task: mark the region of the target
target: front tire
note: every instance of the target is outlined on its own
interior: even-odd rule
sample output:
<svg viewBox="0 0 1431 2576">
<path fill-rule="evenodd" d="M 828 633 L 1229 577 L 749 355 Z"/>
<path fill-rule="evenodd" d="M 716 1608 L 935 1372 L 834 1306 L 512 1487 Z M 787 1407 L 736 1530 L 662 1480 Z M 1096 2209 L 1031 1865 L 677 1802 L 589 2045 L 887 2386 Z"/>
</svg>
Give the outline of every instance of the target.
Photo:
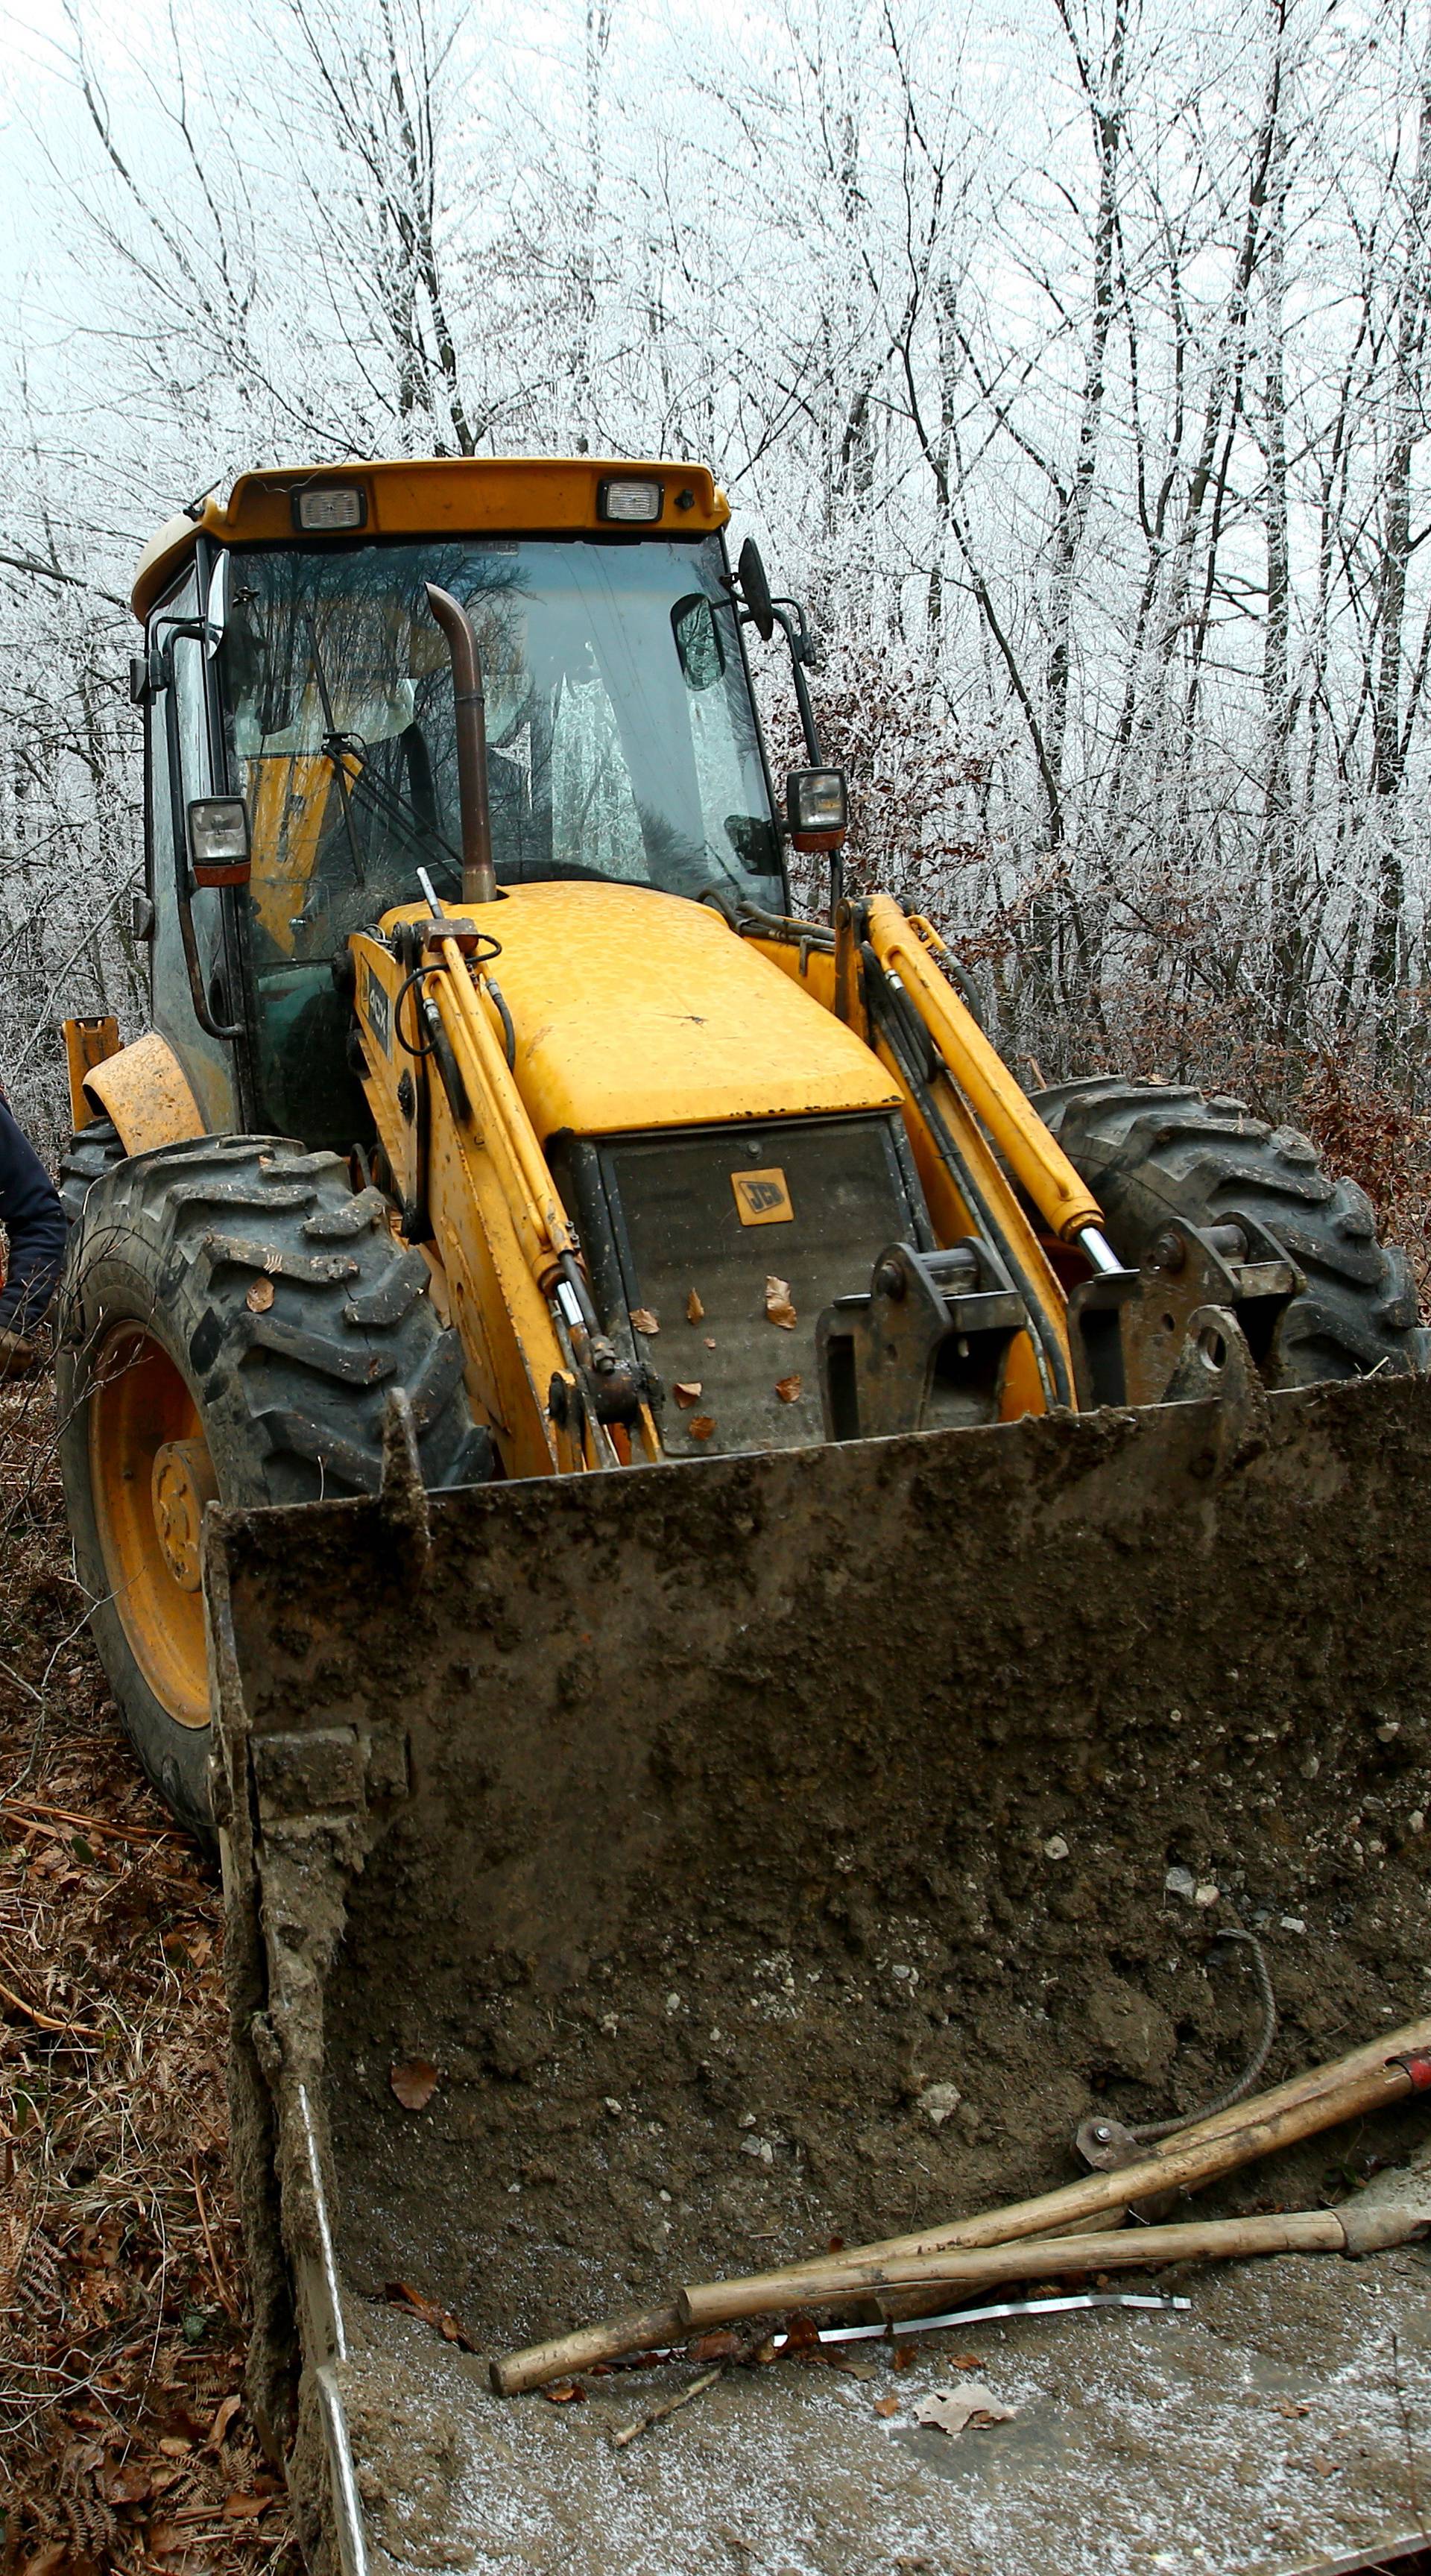
<svg viewBox="0 0 1431 2576">
<path fill-rule="evenodd" d="M 57 1370 L 62 1470 L 79 1577 L 93 1601 L 92 1627 L 111 1688 L 142 1765 L 178 1820 L 201 1834 L 209 1831 L 209 1705 L 199 1564 L 205 1502 L 259 1506 L 377 1492 L 381 1480 L 382 1422 L 388 1393 L 401 1387 L 410 1399 L 425 1482 L 433 1488 L 485 1480 L 493 1465 L 489 1436 L 474 1425 L 463 1385 L 461 1344 L 432 1309 L 423 1257 L 394 1241 L 380 1192 L 352 1193 L 344 1161 L 283 1139 L 201 1138 L 112 1164 L 93 1175 L 75 1227 L 61 1297 Z"/>
<path fill-rule="evenodd" d="M 1404 1252 L 1378 1242 L 1372 1205 L 1356 1182 L 1330 1176 L 1313 1141 L 1290 1126 L 1273 1128 L 1233 1097 L 1100 1075 L 1051 1087 L 1032 1096 L 1032 1104 L 1102 1204 L 1109 1241 L 1124 1263 L 1139 1268 L 1172 1218 L 1207 1228 L 1242 1213 L 1264 1224 L 1304 1275 L 1306 1287 L 1282 1312 L 1263 1368 L 1269 1387 L 1289 1388 L 1383 1371 L 1402 1374 L 1431 1370 L 1431 1335 L 1420 1323 L 1415 1284 Z"/>
</svg>

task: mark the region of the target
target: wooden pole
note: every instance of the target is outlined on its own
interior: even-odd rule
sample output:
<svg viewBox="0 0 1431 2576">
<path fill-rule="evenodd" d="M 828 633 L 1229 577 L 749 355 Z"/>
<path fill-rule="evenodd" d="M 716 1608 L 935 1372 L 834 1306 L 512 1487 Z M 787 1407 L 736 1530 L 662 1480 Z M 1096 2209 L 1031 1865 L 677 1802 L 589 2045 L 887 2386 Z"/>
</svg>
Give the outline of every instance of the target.
<svg viewBox="0 0 1431 2576">
<path fill-rule="evenodd" d="M 1416 2059 L 1431 2043 L 1431 2019 L 1426 2019 L 1238 2108 L 1240 2125 L 1226 2112 L 1157 2143 L 1140 2162 L 1088 2176 L 1051 2193 L 908 2235 L 848 2250 L 834 2268 L 856 2269 L 869 2263 L 988 2246 L 1056 2231 L 1101 2212 L 1122 2210 L 1157 2191 L 1197 2187 L 1348 2118 L 1388 2107 L 1431 2084 L 1431 2065 L 1414 2074 L 1400 2059 Z M 812 2280 L 829 2278 L 830 2264 L 818 2260 L 735 2281 L 701 2285 L 683 2292 L 682 2313 L 703 2325 L 816 2300 Z M 752 2304 L 730 2304 L 734 2295 Z"/>
<path fill-rule="evenodd" d="M 1431 2085 L 1431 2017 L 1427 2017 L 1157 2142 L 1137 2164 L 1094 2175 L 1033 2199 L 906 2236 L 859 2247 L 838 2258 L 842 2266 L 966 2249 L 1087 2228 L 1105 2215 L 1114 2223 L 1130 2204 L 1169 2188 L 1191 2189 L 1352 2116 L 1386 2108 Z M 491 2383 L 498 2394 L 513 2395 L 596 2364 L 680 2339 L 687 2305 L 740 2289 L 754 2294 L 758 2304 L 731 2311 L 720 2305 L 710 2315 L 757 2314 L 814 2301 L 811 2279 L 829 2268 L 819 2262 L 684 2291 L 680 2308 L 675 2303 L 561 2336 L 490 2363 Z M 1149 2231 L 1140 2231 L 1138 2245 L 1146 2247 Z"/>
<path fill-rule="evenodd" d="M 1032 2238 L 974 2250 L 862 2259 L 836 2258 L 806 2267 L 806 2296 L 812 2306 L 827 2307 L 864 2299 L 874 2292 L 939 2289 L 946 2292 L 1074 2272 L 1148 2268 L 1187 2260 L 1225 2260 L 1287 2252 L 1359 2252 L 1403 2242 L 1431 2221 L 1431 2206 L 1388 2203 L 1365 2215 L 1378 2221 L 1374 2233 L 1344 2223 L 1339 2212 L 1319 2211 L 1167 2225 L 1054 2238 Z M 744 2299 L 748 2284 L 732 2282 L 683 2293 L 679 2304 L 687 2332 L 752 2314 Z"/>
</svg>

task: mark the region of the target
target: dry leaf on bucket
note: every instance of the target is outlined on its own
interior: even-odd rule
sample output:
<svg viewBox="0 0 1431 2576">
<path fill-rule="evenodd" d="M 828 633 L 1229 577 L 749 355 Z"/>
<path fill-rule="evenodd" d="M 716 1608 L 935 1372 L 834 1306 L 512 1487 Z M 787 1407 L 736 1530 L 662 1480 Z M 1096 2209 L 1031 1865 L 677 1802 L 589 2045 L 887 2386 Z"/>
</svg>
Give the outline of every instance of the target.
<svg viewBox="0 0 1431 2576">
<path fill-rule="evenodd" d="M 249 1309 L 255 1312 L 263 1312 L 273 1306 L 275 1293 L 272 1279 L 267 1276 L 260 1276 L 254 1280 L 247 1293 L 246 1302 Z"/>
<path fill-rule="evenodd" d="M 702 1393 L 702 1381 L 676 1381 L 673 1387 L 673 1393 L 677 1405 L 683 1409 L 689 1409 L 697 1403 Z"/>
<path fill-rule="evenodd" d="M 915 2425 L 940 2430 L 952 2436 L 969 2427 L 980 2428 L 1012 2420 L 1015 2411 L 1002 2405 L 984 2383 L 972 2381 L 958 2389 L 938 2390 L 920 2399 L 914 2410 Z"/>
<path fill-rule="evenodd" d="M 697 1415 L 692 1417 L 689 1426 L 690 1436 L 697 1441 L 708 1441 L 713 1435 L 716 1427 L 715 1418 L 708 1415 Z"/>
<path fill-rule="evenodd" d="M 775 1391 L 778 1398 L 782 1403 L 792 1404 L 799 1400 L 802 1389 L 802 1380 L 799 1373 L 793 1373 L 776 1382 Z"/>
<path fill-rule="evenodd" d="M 401 2106 L 412 2111 L 421 2111 L 426 2107 L 436 2089 L 439 2077 L 437 2068 L 425 2060 L 419 2059 L 394 2064 L 390 2071 L 390 2087 Z"/>
<path fill-rule="evenodd" d="M 797 1322 L 797 1313 L 790 1296 L 789 1283 L 773 1275 L 767 1275 L 764 1304 L 767 1319 L 784 1329 L 793 1330 Z"/>
<path fill-rule="evenodd" d="M 652 1310 L 644 1307 L 639 1307 L 630 1311 L 630 1322 L 636 1331 L 648 1337 L 655 1335 L 660 1329 L 658 1319 Z"/>
<path fill-rule="evenodd" d="M 686 1306 L 686 1320 L 693 1325 L 703 1320 L 705 1311 L 699 1295 L 694 1288 L 689 1293 Z"/>
</svg>

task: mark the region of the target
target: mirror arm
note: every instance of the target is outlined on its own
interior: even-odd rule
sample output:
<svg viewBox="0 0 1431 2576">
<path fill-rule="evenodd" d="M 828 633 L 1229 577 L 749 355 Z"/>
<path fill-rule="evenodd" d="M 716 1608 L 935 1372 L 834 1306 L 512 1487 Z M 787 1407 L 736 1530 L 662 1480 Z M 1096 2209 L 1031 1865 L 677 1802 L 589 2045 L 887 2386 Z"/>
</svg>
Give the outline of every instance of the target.
<svg viewBox="0 0 1431 2576">
<path fill-rule="evenodd" d="M 798 629 L 795 620 L 783 604 L 775 604 L 773 612 L 777 623 L 784 633 L 790 650 L 796 696 L 810 767 L 821 768 L 827 766 L 805 673 L 804 656 L 800 648 L 803 640 L 803 621 Z"/>
<path fill-rule="evenodd" d="M 187 620 L 172 630 L 163 648 L 164 708 L 176 910 L 192 1006 L 202 1032 L 226 1044 L 245 1037 L 243 1025 L 226 1025 L 215 1020 L 203 990 L 202 971 L 194 926 L 189 875 L 187 814 L 183 791 L 177 697 L 172 648 L 174 635 L 202 634 L 203 626 Z"/>
</svg>

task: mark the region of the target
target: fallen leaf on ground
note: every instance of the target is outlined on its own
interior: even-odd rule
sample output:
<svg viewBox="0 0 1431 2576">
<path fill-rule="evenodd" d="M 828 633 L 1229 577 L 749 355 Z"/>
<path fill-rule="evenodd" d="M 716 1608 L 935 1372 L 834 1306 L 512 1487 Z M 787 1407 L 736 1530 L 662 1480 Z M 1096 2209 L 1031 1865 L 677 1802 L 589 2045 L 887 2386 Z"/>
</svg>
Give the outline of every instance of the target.
<svg viewBox="0 0 1431 2576">
<path fill-rule="evenodd" d="M 1288 2418 L 1303 2418 L 1311 2411 L 1307 2404 L 1283 2398 L 1275 2401 L 1275 2410 Z"/>
<path fill-rule="evenodd" d="M 394 2064 L 390 2071 L 390 2082 L 393 2093 L 403 2107 L 416 2112 L 425 2108 L 437 2087 L 439 2071 L 429 2061 L 419 2059 Z"/>
<path fill-rule="evenodd" d="M 807 2312 L 795 2312 L 787 2319 L 785 2331 L 786 2335 L 785 2350 L 787 2354 L 819 2348 L 819 2330 L 813 2317 Z"/>
<path fill-rule="evenodd" d="M 660 1330 L 658 1319 L 652 1311 L 643 1306 L 630 1311 L 630 1321 L 635 1330 L 648 1337 L 657 1334 Z"/>
<path fill-rule="evenodd" d="M 236 2392 L 225 2398 L 216 2410 L 208 2439 L 208 2446 L 217 2449 L 225 2438 L 231 2425 L 243 2407 L 243 2396 Z"/>
<path fill-rule="evenodd" d="M 222 2509 L 223 2519 L 231 2521 L 258 2517 L 266 2510 L 272 2499 L 269 2495 L 248 2491 L 234 2491 L 227 2498 Z"/>
<path fill-rule="evenodd" d="M 553 2383 L 544 2387 L 540 2393 L 552 2404 L 566 2404 L 584 2401 L 586 2392 L 579 2382 L 567 2380 Z"/>
<path fill-rule="evenodd" d="M 717 1346 L 715 1339 L 711 1337 L 704 1337 L 704 1346 L 709 1350 L 715 1350 Z"/>
<path fill-rule="evenodd" d="M 705 1311 L 701 1299 L 693 1288 L 689 1294 L 686 1307 L 686 1318 L 689 1323 L 695 1324 L 703 1320 Z"/>
<path fill-rule="evenodd" d="M 983 2382 L 974 2381 L 959 2389 L 938 2390 L 920 2399 L 913 2412 L 916 2425 L 940 2430 L 953 2437 L 968 2427 L 980 2428 L 1012 2420 L 1015 2411 L 1002 2405 Z"/>
<path fill-rule="evenodd" d="M 799 1399 L 802 1388 L 802 1380 L 799 1373 L 793 1373 L 776 1382 L 775 1391 L 780 1402 L 791 1405 Z"/>
<path fill-rule="evenodd" d="M 704 1441 L 711 1439 L 716 1427 L 714 1418 L 707 1415 L 693 1416 L 689 1425 L 690 1434 L 693 1439 Z"/>
<path fill-rule="evenodd" d="M 193 2447 L 190 2441 L 179 2436 L 166 2436 L 160 2438 L 158 2445 L 160 2452 L 170 2458 L 188 2457 Z"/>
<path fill-rule="evenodd" d="M 255 1312 L 261 1312 L 273 1307 L 275 1293 L 272 1278 L 261 1276 L 254 1280 L 247 1293 L 246 1302 L 249 1309 Z"/>
<path fill-rule="evenodd" d="M 1319 2476 L 1325 2477 L 1333 2473 L 1335 2464 L 1331 2458 L 1324 2453 L 1318 2453 L 1313 2455 L 1310 2465 Z"/>
<path fill-rule="evenodd" d="M 467 2335 L 457 2319 L 438 2304 L 403 2281 L 389 2281 L 384 2286 L 384 2296 L 391 2303 L 402 2307 L 418 2316 L 450 2342 L 469 2352 L 477 2351 L 477 2347 Z"/>
<path fill-rule="evenodd" d="M 734 2359 L 741 2350 L 740 2340 L 730 2329 L 717 2329 L 699 2336 L 687 2349 L 687 2359 L 700 2363 Z"/>
<path fill-rule="evenodd" d="M 890 2365 L 893 2370 L 900 2371 L 908 2369 L 917 2357 L 916 2347 L 908 2343 L 894 2347 L 890 2357 Z"/>
<path fill-rule="evenodd" d="M 789 1283 L 772 1275 L 767 1275 L 765 1292 L 765 1311 L 767 1319 L 784 1329 L 794 1329 L 797 1321 L 797 1313 L 790 1296 Z"/>
<path fill-rule="evenodd" d="M 981 2366 L 981 2357 L 973 2352 L 946 2356 L 947 2366 L 960 2370 L 978 2370 Z"/>
<path fill-rule="evenodd" d="M 152 2489 L 151 2472 L 138 2459 L 114 2463 L 102 2472 L 99 2483 L 106 2501 L 112 2505 L 146 2501 Z"/>
<path fill-rule="evenodd" d="M 898 2414 L 901 2410 L 901 2402 L 896 2396 L 888 2395 L 876 2400 L 874 2411 L 878 2416 L 888 2419 Z"/>
<path fill-rule="evenodd" d="M 690 1409 L 700 1398 L 703 1384 L 699 1381 L 679 1381 L 674 1384 L 673 1391 L 675 1400 L 678 1406 L 684 1409 Z"/>
</svg>

